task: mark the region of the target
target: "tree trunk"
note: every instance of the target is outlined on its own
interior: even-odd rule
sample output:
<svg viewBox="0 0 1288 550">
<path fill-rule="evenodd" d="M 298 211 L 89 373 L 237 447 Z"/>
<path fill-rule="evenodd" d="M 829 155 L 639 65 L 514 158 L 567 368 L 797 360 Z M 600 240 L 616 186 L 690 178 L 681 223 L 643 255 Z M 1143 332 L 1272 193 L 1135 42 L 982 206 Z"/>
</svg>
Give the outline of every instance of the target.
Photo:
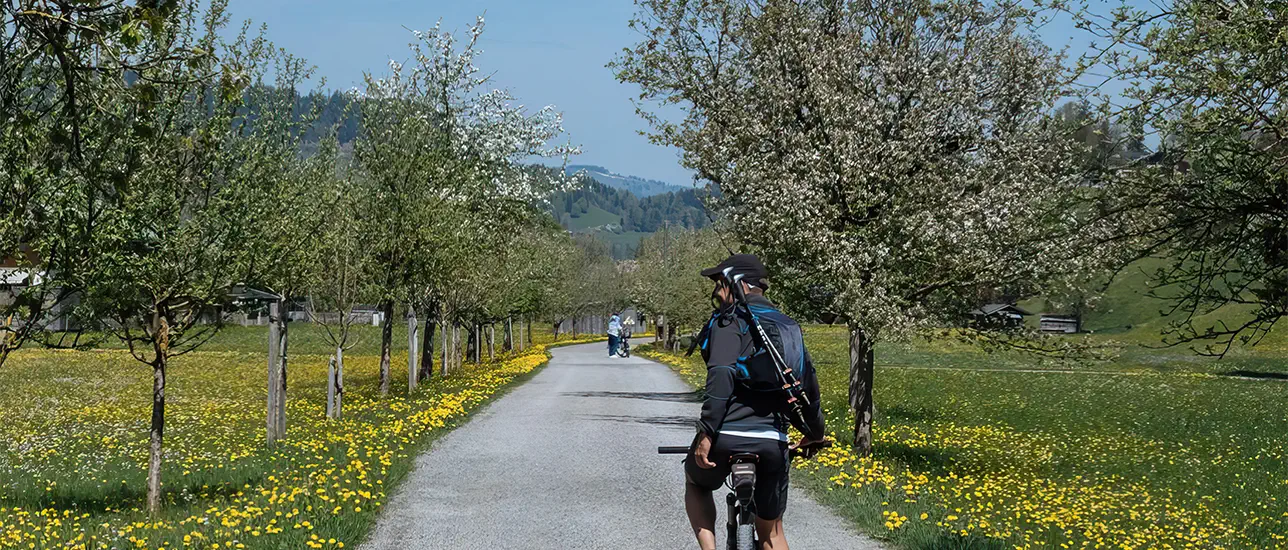
<svg viewBox="0 0 1288 550">
<path fill-rule="evenodd" d="M 387 299 L 382 302 L 381 310 L 383 318 L 382 321 L 382 340 L 379 379 L 379 390 L 381 395 L 385 395 L 389 394 L 390 382 L 391 352 L 393 316 L 393 301 Z"/>
<path fill-rule="evenodd" d="M 487 326 L 486 333 L 486 339 L 489 351 L 489 360 L 490 362 L 495 360 L 495 325 L 491 323 Z"/>
<path fill-rule="evenodd" d="M 438 315 L 437 308 L 437 304 L 431 304 L 429 312 L 425 322 L 424 333 L 420 351 L 421 357 L 419 379 L 426 382 L 432 378 L 434 354 L 435 353 L 434 342 Z"/>
<path fill-rule="evenodd" d="M 440 375 L 445 377 L 448 371 L 449 359 L 449 352 L 450 344 L 449 339 L 451 331 L 451 325 L 445 321 L 447 317 L 444 317 L 444 321 L 441 325 L 442 343 L 442 359 L 440 369 Z"/>
<path fill-rule="evenodd" d="M 344 384 L 344 360 L 343 349 L 338 347 L 336 356 L 337 356 L 336 390 L 335 417 L 338 419 L 342 417 L 343 406 Z"/>
<path fill-rule="evenodd" d="M 461 365 L 461 357 L 460 324 L 454 321 L 452 329 L 452 368 L 457 370 Z"/>
<path fill-rule="evenodd" d="M 507 317 L 505 321 L 503 340 L 503 351 L 508 353 L 514 351 L 513 332 L 513 322 L 511 317 Z"/>
<path fill-rule="evenodd" d="M 439 305 L 436 301 L 430 303 L 427 313 L 424 330 L 423 343 L 420 350 L 421 356 L 419 379 L 425 381 L 432 379 L 434 352 L 434 340 L 436 327 L 440 314 Z"/>
<path fill-rule="evenodd" d="M 166 368 L 168 363 L 169 333 L 169 325 L 164 316 L 158 312 L 153 316 L 154 345 L 155 358 L 153 362 L 153 391 L 152 410 L 150 430 L 149 461 L 147 477 L 147 508 L 150 516 L 157 517 L 161 507 L 161 475 L 165 413 Z"/>
<path fill-rule="evenodd" d="M 419 357 L 417 352 L 419 323 L 412 305 L 408 303 L 408 312 L 407 316 L 408 328 L 408 361 L 409 393 L 417 387 L 419 372 L 417 362 Z"/>
<path fill-rule="evenodd" d="M 454 368 L 460 368 L 464 366 L 466 354 L 465 345 L 466 343 L 462 337 L 463 324 L 457 324 L 454 329 L 455 344 L 453 354 L 454 352 Z"/>
<path fill-rule="evenodd" d="M 526 321 L 526 329 L 524 332 L 524 336 L 526 339 L 526 343 L 525 348 L 526 350 L 526 345 L 530 345 L 533 343 L 532 336 L 532 322 L 529 317 Z"/>
<path fill-rule="evenodd" d="M 476 323 L 474 326 L 474 352 L 473 359 L 475 364 L 481 363 L 481 352 L 483 344 L 481 330 L 481 324 Z"/>
<path fill-rule="evenodd" d="M 874 355 L 873 342 L 867 333 L 861 328 L 852 323 L 849 326 L 850 369 L 849 374 L 849 402 L 854 415 L 853 445 L 856 453 L 860 456 L 870 455 L 872 450 L 872 425 L 874 409 L 873 396 Z"/>
<path fill-rule="evenodd" d="M 280 385 L 278 378 L 280 374 L 280 327 L 276 320 L 280 312 L 279 302 L 271 302 L 269 306 L 269 326 L 266 395 L 266 440 L 270 445 L 278 440 L 276 415 L 278 410 L 276 402 L 279 395 L 277 389 Z"/>
<path fill-rule="evenodd" d="M 477 325 L 473 325 L 468 331 L 467 335 L 466 350 L 466 357 L 470 360 L 476 360 L 478 346 L 477 337 Z"/>
</svg>

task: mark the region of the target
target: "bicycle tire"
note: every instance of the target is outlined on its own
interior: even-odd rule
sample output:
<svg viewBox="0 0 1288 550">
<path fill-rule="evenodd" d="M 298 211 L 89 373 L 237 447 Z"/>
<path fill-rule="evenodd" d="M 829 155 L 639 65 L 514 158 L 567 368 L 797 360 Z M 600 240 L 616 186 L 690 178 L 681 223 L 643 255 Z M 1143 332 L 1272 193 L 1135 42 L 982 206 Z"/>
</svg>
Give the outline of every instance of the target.
<svg viewBox="0 0 1288 550">
<path fill-rule="evenodd" d="M 757 550 L 755 547 L 755 529 L 754 524 L 743 524 L 741 523 L 737 525 L 736 538 L 736 550 Z"/>
</svg>

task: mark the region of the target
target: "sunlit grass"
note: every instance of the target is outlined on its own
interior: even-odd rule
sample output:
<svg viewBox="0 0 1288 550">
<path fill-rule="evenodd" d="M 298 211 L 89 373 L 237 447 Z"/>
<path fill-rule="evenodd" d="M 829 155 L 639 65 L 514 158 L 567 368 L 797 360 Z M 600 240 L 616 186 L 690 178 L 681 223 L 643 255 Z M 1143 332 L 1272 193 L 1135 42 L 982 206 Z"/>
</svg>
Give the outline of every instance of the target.
<svg viewBox="0 0 1288 550">
<path fill-rule="evenodd" d="M 444 377 L 435 377 L 408 396 L 405 384 L 406 351 L 393 358 L 403 377 L 391 396 L 380 398 L 377 390 L 378 356 L 353 354 L 346 358 L 344 417 L 339 422 L 324 419 L 326 356 L 302 353 L 291 356 L 287 438 L 270 449 L 264 442 L 265 358 L 263 352 L 238 351 L 235 338 L 176 360 L 169 372 L 164 470 L 165 506 L 160 517 L 150 518 L 143 512 L 151 382 L 151 370 L 120 351 L 22 351 L 0 371 L 0 548 L 343 548 L 364 538 L 392 487 L 409 469 L 417 449 L 463 421 L 472 410 L 547 361 L 544 343 L 494 364 L 468 365 Z"/>
<path fill-rule="evenodd" d="M 1284 372 L 1284 351 L 1275 343 L 1217 362 L 1195 358 L 1184 349 L 1152 350 L 1124 344 L 1114 361 L 1043 363 L 1027 354 L 985 354 L 952 343 L 934 342 L 909 346 L 883 346 L 877 353 L 875 456 L 859 459 L 844 444 L 822 454 L 817 462 L 799 463 L 800 482 L 872 533 L 905 547 L 1282 548 L 1288 525 L 1288 467 L 1284 461 L 1288 423 L 1281 406 L 1288 394 L 1288 383 L 1271 376 L 1259 380 L 1226 376 L 1233 370 L 1271 375 Z M 811 327 L 806 341 L 818 365 L 830 429 L 845 442 L 852 422 L 847 402 L 847 350 L 843 327 Z M 698 384 L 704 371 L 697 359 L 659 356 Z"/>
</svg>

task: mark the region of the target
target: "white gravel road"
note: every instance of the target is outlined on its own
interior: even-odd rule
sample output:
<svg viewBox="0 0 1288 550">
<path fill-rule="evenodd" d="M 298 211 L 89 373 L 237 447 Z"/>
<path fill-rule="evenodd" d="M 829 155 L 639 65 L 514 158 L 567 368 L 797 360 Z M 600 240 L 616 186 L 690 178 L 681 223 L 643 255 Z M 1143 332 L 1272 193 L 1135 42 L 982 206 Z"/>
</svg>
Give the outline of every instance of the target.
<svg viewBox="0 0 1288 550">
<path fill-rule="evenodd" d="M 417 458 L 414 470 L 389 500 L 365 549 L 682 549 L 697 548 L 683 512 L 683 471 L 678 457 L 656 455 L 658 445 L 685 445 L 690 441 L 699 404 L 693 391 L 665 366 L 639 358 L 607 358 L 604 343 L 554 348 L 552 362 L 534 377 L 482 410 L 467 424 L 450 433 Z M 785 518 L 788 540 L 793 550 L 863 550 L 881 548 L 877 543 L 857 533 L 841 519 L 793 488 Z M 723 517 L 723 490 L 716 497 Z M 723 529 L 717 527 L 723 549 Z"/>
</svg>

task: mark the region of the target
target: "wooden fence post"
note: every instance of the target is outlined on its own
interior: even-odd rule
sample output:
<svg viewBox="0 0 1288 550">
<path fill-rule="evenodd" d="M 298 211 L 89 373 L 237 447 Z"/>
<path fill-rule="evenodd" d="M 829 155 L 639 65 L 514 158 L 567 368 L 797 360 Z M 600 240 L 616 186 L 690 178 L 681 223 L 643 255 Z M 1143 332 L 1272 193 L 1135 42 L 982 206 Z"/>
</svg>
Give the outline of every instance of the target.
<svg viewBox="0 0 1288 550">
<path fill-rule="evenodd" d="M 417 360 L 419 356 L 417 352 L 419 343 L 418 332 L 418 322 L 414 308 L 409 303 L 408 308 L 408 361 L 409 391 L 416 389 L 418 382 L 418 375 Z"/>
<path fill-rule="evenodd" d="M 278 440 L 276 416 L 277 406 L 276 402 L 278 394 L 276 390 L 278 386 L 277 378 L 279 370 L 280 341 L 278 332 L 279 328 L 275 320 L 279 311 L 279 304 L 275 301 L 269 304 L 269 325 L 267 369 L 266 434 L 266 441 L 271 444 Z"/>
<path fill-rule="evenodd" d="M 288 316 L 289 305 L 285 308 L 279 309 L 279 317 L 277 322 L 280 326 L 279 331 L 279 343 L 278 352 L 279 356 L 277 380 L 277 390 L 276 407 L 277 438 L 283 438 L 286 434 L 286 415 L 288 360 L 289 355 L 288 350 L 289 321 Z"/>
<path fill-rule="evenodd" d="M 335 387 L 336 359 L 334 355 L 329 358 L 327 376 L 327 392 L 325 414 L 328 419 L 334 419 Z"/>
</svg>

